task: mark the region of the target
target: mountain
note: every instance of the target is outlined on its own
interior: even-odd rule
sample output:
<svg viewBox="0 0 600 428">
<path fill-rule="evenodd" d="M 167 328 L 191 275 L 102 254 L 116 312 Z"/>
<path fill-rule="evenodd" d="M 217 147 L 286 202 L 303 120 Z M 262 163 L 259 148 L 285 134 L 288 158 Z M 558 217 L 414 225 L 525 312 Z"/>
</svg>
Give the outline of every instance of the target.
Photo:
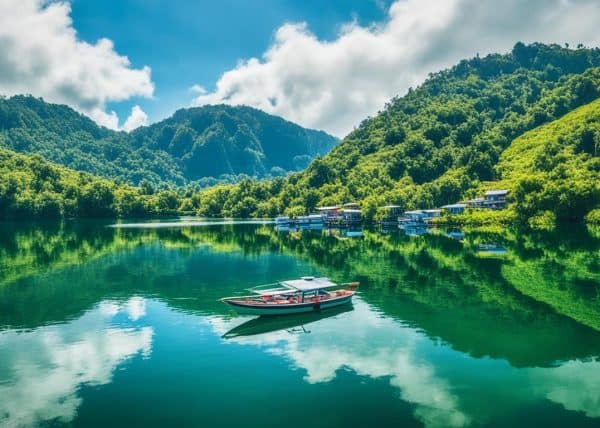
<svg viewBox="0 0 600 428">
<path fill-rule="evenodd" d="M 184 185 L 196 180 L 208 179 L 209 184 L 225 174 L 230 181 L 243 174 L 259 178 L 282 175 L 305 167 L 315 156 L 325 154 L 338 143 L 337 139 L 323 132 L 308 130 L 285 120 L 248 107 L 210 106 L 178 110 L 174 116 L 157 124 L 139 129 L 131 133 L 117 132 L 98 126 L 91 120 L 66 106 L 51 104 L 30 96 L 15 96 L 10 98 L 0 98 L 0 146 L 19 152 L 36 153 L 47 159 L 70 168 L 133 184 L 146 181 L 155 186 L 167 184 Z"/>
<path fill-rule="evenodd" d="M 270 115 L 254 108 L 244 106 L 236 107 L 224 105 L 217 105 L 178 110 L 172 117 L 148 127 L 139 128 L 132 133 L 135 147 L 165 152 L 171 155 L 182 168 L 185 177 L 193 181 L 206 177 L 216 177 L 226 174 L 244 174 L 255 177 L 276 176 L 285 175 L 286 172 L 304 169 L 314 157 L 328 153 L 337 143 L 337 139 L 321 131 L 309 130 L 276 116 Z"/>
<path fill-rule="evenodd" d="M 305 171 L 269 184 L 253 183 L 209 189 L 203 193 L 200 214 L 225 215 L 240 208 L 257 216 L 275 215 L 280 212 L 298 214 L 312 210 L 316 205 L 360 201 L 367 219 L 376 216 L 378 207 L 392 202 L 407 209 L 439 206 L 477 195 L 486 181 L 490 187 L 502 177 L 498 167 L 502 154 L 514 140 L 526 132 L 559 118 L 576 108 L 591 102 L 600 96 L 600 49 L 569 49 L 554 45 L 517 43 L 509 54 L 496 54 L 464 60 L 453 67 L 433 74 L 418 88 L 409 90 L 406 95 L 392 99 L 381 112 L 363 122 L 326 156 L 314 160 Z M 569 217 L 580 218 L 583 213 L 578 212 Z M 598 153 L 588 155 L 597 158 Z"/>
<path fill-rule="evenodd" d="M 464 60 L 455 66 L 431 75 L 421 86 L 393 100 L 376 116 L 366 119 L 327 155 L 316 157 L 304 171 L 268 180 L 243 179 L 235 184 L 220 184 L 195 193 L 188 187 L 155 192 L 153 184 L 187 184 L 206 174 L 250 173 L 259 176 L 300 166 L 302 148 L 309 157 L 319 153 L 333 139 L 247 107 L 212 106 L 178 111 L 172 118 L 129 134 L 109 131 L 67 107 L 48 104 L 31 97 L 16 97 L 0 100 L 0 144 L 18 151 L 34 151 L 58 163 L 127 182 L 143 184 L 138 188 L 60 167 L 36 155 L 19 155 L 7 149 L 0 152 L 0 217 L 117 216 L 138 216 L 185 212 L 224 217 L 274 216 L 282 212 L 295 216 L 313 210 L 316 205 L 360 201 L 366 219 L 377 217 L 379 207 L 393 202 L 407 209 L 433 207 L 480 195 L 487 188 L 509 188 L 509 209 L 495 213 L 533 225 L 545 225 L 560 220 L 579 220 L 583 218 L 600 223 L 600 49 L 569 49 L 554 45 L 517 43 L 511 52 Z"/>
<path fill-rule="evenodd" d="M 142 148 L 136 149 L 130 143 L 130 137 L 125 132 L 116 132 L 97 125 L 90 119 L 66 106 L 51 104 L 30 96 L 16 96 L 9 98 L 0 98 L 0 146 L 19 152 L 39 154 L 46 159 L 73 169 L 88 172 L 96 175 L 136 184 L 145 179 L 154 184 L 165 182 L 184 184 L 185 180 L 179 166 L 171 156 L 163 152 L 155 152 Z"/>
</svg>

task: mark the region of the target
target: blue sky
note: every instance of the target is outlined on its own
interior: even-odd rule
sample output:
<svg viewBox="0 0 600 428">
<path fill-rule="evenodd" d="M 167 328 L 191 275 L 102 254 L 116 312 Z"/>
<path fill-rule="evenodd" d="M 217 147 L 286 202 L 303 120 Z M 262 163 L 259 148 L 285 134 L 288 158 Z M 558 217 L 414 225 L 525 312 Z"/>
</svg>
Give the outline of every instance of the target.
<svg viewBox="0 0 600 428">
<path fill-rule="evenodd" d="M 154 99 L 139 97 L 122 102 L 108 104 L 108 109 L 114 109 L 122 119 L 128 116 L 132 101 L 139 104 L 153 122 L 170 115 L 178 108 L 188 106 L 194 95 L 188 90 L 192 85 L 199 84 L 211 90 L 223 72 L 236 66 L 239 60 L 251 57 L 260 57 L 272 40 L 274 31 L 286 22 L 306 22 L 311 30 L 321 39 L 330 40 L 336 38 L 340 25 L 355 20 L 363 26 L 384 19 L 391 0 L 362 0 L 358 1 L 340 0 L 229 0 L 207 1 L 177 0 L 71 0 L 73 24 L 80 38 L 91 43 L 102 37 L 111 38 L 117 52 L 128 57 L 135 68 L 150 65 L 155 86 Z"/>
<path fill-rule="evenodd" d="M 170 116 L 177 108 L 222 103 L 253 106 L 310 128 L 322 129 L 341 138 L 367 117 L 376 114 L 389 100 L 422 83 L 428 74 L 452 66 L 462 59 L 481 54 L 509 52 L 517 41 L 600 46 L 600 0 L 375 0 L 219 0 L 215 1 L 151 0 L 0 0 L 0 95 L 31 94 L 54 103 L 67 104 L 104 126 L 127 131 Z"/>
</svg>

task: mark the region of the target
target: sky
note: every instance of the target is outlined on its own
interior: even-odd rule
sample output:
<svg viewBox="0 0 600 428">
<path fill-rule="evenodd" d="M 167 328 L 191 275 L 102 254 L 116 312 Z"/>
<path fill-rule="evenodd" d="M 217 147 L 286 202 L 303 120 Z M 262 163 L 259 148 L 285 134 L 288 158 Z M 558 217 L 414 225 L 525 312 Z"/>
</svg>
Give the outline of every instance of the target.
<svg viewBox="0 0 600 428">
<path fill-rule="evenodd" d="M 177 108 L 220 103 L 251 105 L 308 127 L 318 128 L 342 138 L 365 118 L 378 113 L 390 99 L 421 83 L 431 73 L 450 66 L 462 59 L 494 52 L 508 52 L 517 41 L 600 46 L 600 0 L 377 0 L 100 0 L 0 0 L 0 95 L 28 93 L 52 102 L 67 104 L 105 126 L 126 131 L 169 117 Z"/>
</svg>

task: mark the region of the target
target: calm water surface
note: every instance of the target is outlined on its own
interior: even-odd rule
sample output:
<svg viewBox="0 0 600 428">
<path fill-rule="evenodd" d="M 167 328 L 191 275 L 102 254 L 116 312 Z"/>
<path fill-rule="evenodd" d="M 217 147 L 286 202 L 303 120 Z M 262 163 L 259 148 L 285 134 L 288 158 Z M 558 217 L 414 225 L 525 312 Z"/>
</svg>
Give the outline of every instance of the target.
<svg viewBox="0 0 600 428">
<path fill-rule="evenodd" d="M 61 224 L 0 224 L 0 427 L 43 426 L 105 427 L 110 426 L 380 427 L 553 426 L 600 426 L 600 231 L 583 229 L 549 234 L 524 234 L 504 230 L 464 234 L 439 231 L 418 236 L 370 231 L 349 234 L 317 231 L 278 232 L 266 224 L 185 224 L 179 227 L 111 227 L 99 222 L 68 222 Z M 353 306 L 328 312 L 266 320 L 233 315 L 218 299 L 255 285 L 305 275 L 324 275 L 339 281 L 361 281 Z"/>
</svg>

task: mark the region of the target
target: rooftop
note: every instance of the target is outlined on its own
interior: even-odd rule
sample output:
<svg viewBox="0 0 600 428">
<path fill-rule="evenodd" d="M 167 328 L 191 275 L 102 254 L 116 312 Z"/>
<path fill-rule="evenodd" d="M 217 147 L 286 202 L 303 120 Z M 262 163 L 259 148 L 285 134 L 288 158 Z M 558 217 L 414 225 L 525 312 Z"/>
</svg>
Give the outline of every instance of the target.
<svg viewBox="0 0 600 428">
<path fill-rule="evenodd" d="M 329 279 L 325 277 L 316 278 L 307 276 L 299 279 L 282 281 L 281 284 L 288 287 L 301 291 L 310 291 L 319 289 L 326 288 L 334 287 L 338 285 Z"/>
<path fill-rule="evenodd" d="M 508 190 L 490 190 L 485 192 L 485 195 L 488 196 L 506 195 L 508 192 Z"/>
<path fill-rule="evenodd" d="M 467 205 L 462 203 L 458 203 L 456 204 L 451 204 L 442 206 L 442 208 L 446 209 L 459 208 L 466 208 Z"/>
</svg>

